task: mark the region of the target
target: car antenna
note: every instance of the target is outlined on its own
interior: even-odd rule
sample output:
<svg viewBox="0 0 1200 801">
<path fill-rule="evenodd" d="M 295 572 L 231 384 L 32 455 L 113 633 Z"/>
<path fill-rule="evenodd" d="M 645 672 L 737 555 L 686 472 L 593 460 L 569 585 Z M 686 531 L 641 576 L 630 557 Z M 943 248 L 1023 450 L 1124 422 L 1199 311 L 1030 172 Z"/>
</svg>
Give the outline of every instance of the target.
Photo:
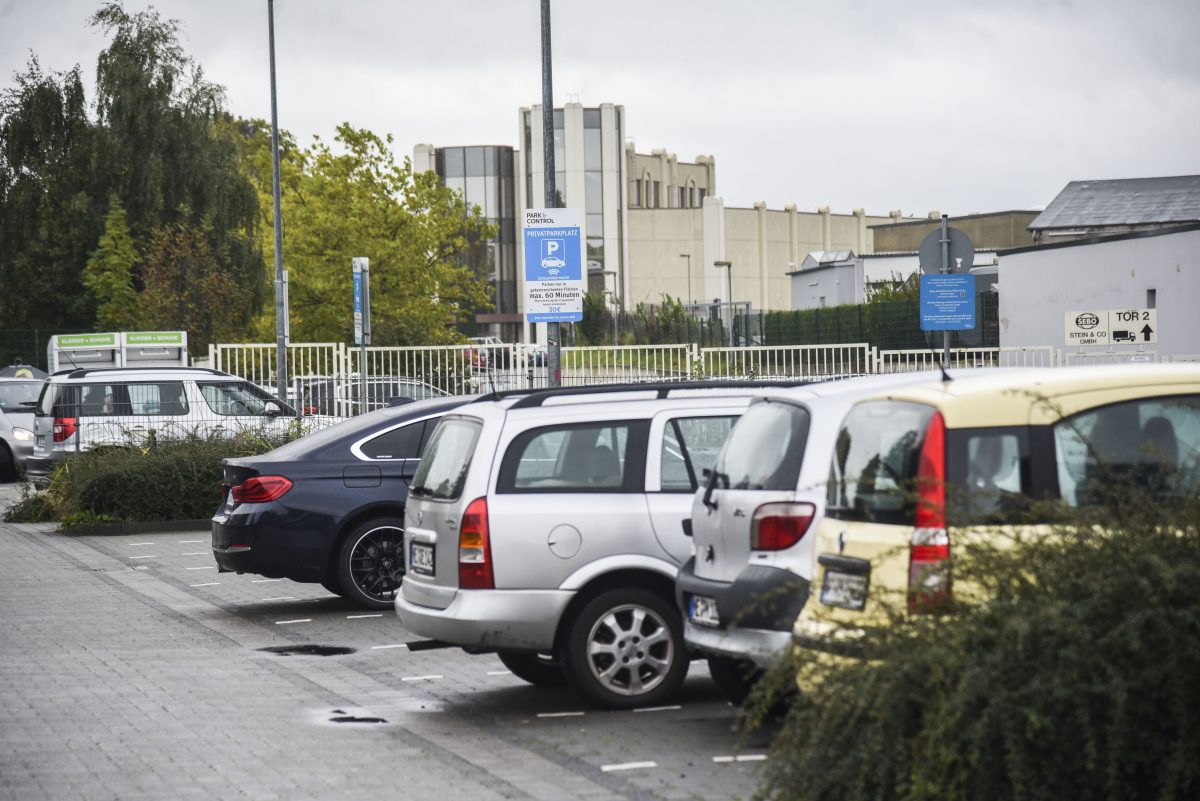
<svg viewBox="0 0 1200 801">
<path fill-rule="evenodd" d="M 947 383 L 953 380 L 953 378 L 948 372 L 944 363 L 942 356 L 936 348 L 931 347 L 930 349 L 934 359 L 938 366 L 942 376 L 943 383 Z"/>
</svg>

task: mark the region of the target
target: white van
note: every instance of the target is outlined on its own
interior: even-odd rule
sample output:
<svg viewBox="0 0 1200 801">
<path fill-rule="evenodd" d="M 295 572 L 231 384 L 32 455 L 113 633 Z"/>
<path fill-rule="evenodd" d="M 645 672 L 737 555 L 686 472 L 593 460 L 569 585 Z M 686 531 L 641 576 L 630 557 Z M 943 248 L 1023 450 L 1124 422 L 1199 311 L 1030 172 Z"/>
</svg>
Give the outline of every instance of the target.
<svg viewBox="0 0 1200 801">
<path fill-rule="evenodd" d="M 39 399 L 34 420 L 34 450 L 27 463 L 28 478 L 41 483 L 66 455 L 104 445 L 141 444 L 149 439 L 176 439 L 191 435 L 207 437 L 230 436 L 241 431 L 257 431 L 265 434 L 282 433 L 295 423 L 296 411 L 245 379 L 212 369 L 180 367 L 150 367 L 146 368 L 80 369 L 60 372 L 48 377 Z"/>
</svg>

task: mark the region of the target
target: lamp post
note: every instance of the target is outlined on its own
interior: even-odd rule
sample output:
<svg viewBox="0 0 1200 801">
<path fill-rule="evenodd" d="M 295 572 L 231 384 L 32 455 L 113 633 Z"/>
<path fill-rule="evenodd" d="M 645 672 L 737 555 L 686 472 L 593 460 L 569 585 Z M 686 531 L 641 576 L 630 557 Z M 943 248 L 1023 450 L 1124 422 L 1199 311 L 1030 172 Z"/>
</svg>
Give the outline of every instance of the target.
<svg viewBox="0 0 1200 801">
<path fill-rule="evenodd" d="M 733 325 L 734 319 L 732 301 L 732 262 L 719 260 L 714 262 L 714 267 L 718 268 L 725 268 L 727 272 L 727 304 L 729 311 L 729 341 L 731 348 L 733 345 Z"/>
<path fill-rule="evenodd" d="M 617 346 L 619 342 L 617 299 L 617 272 L 610 270 L 604 270 L 601 275 L 613 277 L 613 288 L 610 292 L 607 288 L 603 291 L 610 294 L 612 308 L 613 328 L 613 345 Z"/>
<path fill-rule="evenodd" d="M 689 306 L 694 303 L 692 291 L 691 272 L 691 254 L 680 254 L 680 257 L 687 258 L 688 299 Z"/>
<path fill-rule="evenodd" d="M 287 327 L 288 290 L 283 268 L 282 247 L 280 170 L 276 92 L 273 0 L 268 0 L 269 55 L 270 71 L 271 121 L 272 177 L 274 241 L 276 341 L 277 377 L 277 393 L 280 403 L 287 403 Z"/>
</svg>

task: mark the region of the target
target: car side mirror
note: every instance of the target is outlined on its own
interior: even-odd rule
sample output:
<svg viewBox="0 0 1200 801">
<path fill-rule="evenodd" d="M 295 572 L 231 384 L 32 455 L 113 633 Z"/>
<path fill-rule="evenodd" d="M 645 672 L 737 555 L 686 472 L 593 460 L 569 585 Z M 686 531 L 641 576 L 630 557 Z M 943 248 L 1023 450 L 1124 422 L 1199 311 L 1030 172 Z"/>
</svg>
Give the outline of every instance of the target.
<svg viewBox="0 0 1200 801">
<path fill-rule="evenodd" d="M 682 519 L 681 523 L 684 536 L 691 538 L 693 535 L 693 527 L 691 517 Z"/>
<path fill-rule="evenodd" d="M 264 407 L 264 412 L 267 416 L 274 417 L 280 415 L 283 411 L 281 406 L 275 401 L 270 400 L 265 402 Z"/>
</svg>

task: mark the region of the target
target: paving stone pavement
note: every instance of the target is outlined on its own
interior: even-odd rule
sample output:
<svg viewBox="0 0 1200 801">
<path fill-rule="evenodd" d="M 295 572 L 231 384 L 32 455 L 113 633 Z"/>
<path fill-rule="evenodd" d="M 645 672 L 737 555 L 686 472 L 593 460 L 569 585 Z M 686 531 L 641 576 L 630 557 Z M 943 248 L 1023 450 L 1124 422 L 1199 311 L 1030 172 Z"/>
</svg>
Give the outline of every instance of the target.
<svg viewBox="0 0 1200 801">
<path fill-rule="evenodd" d="M 679 705 L 642 714 L 589 712 L 568 692 L 533 689 L 505 673 L 495 656 L 470 656 L 458 651 L 373 650 L 371 642 L 397 646 L 412 639 L 393 616 L 363 616 L 316 585 L 253 583 L 256 577 L 209 574 L 205 567 L 206 534 L 80 538 L 57 533 L 50 525 L 0 525 L 0 799 L 330 799 L 396 795 L 414 799 L 688 799 L 749 797 L 755 785 L 755 765 L 713 766 L 712 756 L 745 747 L 730 731 L 733 713 L 717 700 L 701 669 L 687 684 Z M 259 648 L 338 640 L 357 644 L 358 653 L 333 659 L 272 656 Z M 609 771 L 613 764 L 636 763 L 657 748 L 657 770 Z M 337 715 L 384 718 L 383 724 L 336 724 L 329 719 Z M 278 625 L 286 619 L 310 620 L 303 625 Z M 0 508 L 10 486 L 0 484 Z"/>
</svg>

